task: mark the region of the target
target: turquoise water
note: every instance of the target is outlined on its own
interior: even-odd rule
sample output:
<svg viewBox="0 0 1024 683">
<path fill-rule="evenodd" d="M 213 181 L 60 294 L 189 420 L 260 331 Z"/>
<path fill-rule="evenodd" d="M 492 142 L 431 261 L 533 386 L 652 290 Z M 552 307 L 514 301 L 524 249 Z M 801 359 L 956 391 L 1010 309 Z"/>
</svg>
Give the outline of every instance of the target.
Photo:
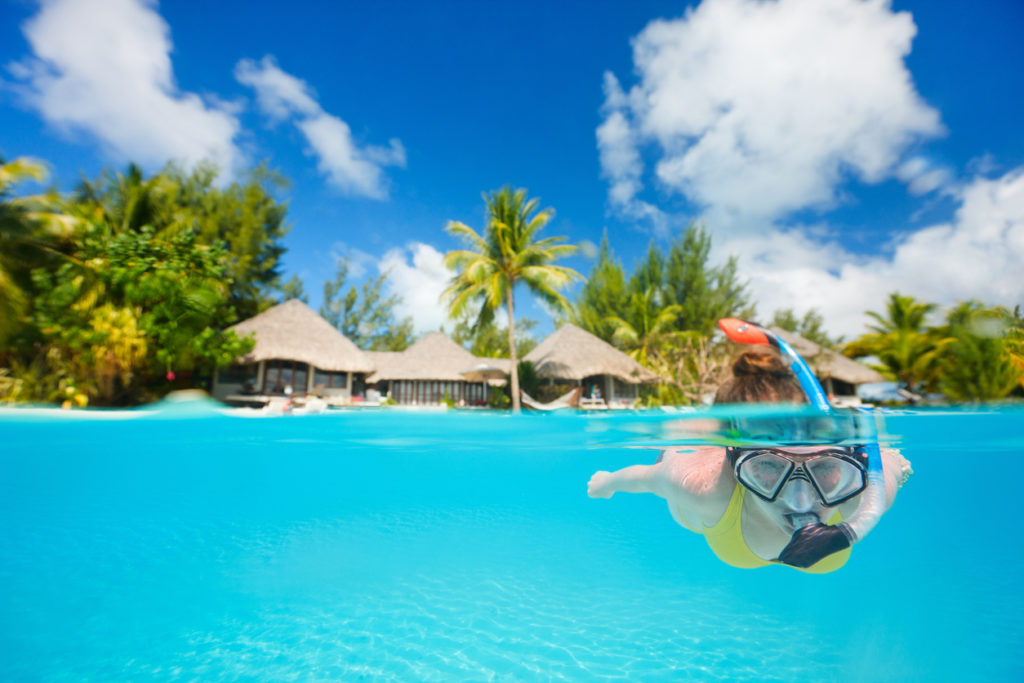
<svg viewBox="0 0 1024 683">
<path fill-rule="evenodd" d="M 217 414 L 149 413 L 128 419 L 76 419 L 7 411 L 0 416 L 0 680 L 549 680 L 649 680 L 1024 681 L 1021 497 L 1024 412 L 1007 410 L 892 414 L 884 427 L 912 462 L 916 472 L 873 534 L 856 547 L 848 565 L 836 573 L 812 577 L 781 566 L 747 572 L 720 564 L 700 538 L 675 525 L 660 498 L 620 493 L 610 500 L 590 500 L 585 487 L 592 471 L 654 461 L 655 452 L 629 448 L 671 441 L 682 415 L 504 415 L 477 413 L 344 412 L 317 416 L 245 419 Z"/>
</svg>

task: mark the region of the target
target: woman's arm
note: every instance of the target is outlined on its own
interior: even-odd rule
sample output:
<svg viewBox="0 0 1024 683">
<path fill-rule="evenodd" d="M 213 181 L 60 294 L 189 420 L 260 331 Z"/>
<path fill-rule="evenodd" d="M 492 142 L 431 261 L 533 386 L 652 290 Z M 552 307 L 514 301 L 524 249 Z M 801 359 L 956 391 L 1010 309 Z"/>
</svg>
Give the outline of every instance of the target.
<svg viewBox="0 0 1024 683">
<path fill-rule="evenodd" d="M 638 493 L 654 493 L 663 497 L 664 481 L 664 461 L 653 465 L 636 465 L 624 468 L 615 472 L 599 471 L 593 474 L 588 483 L 588 495 L 593 498 L 609 498 L 617 492 Z"/>
<path fill-rule="evenodd" d="M 653 493 L 667 499 L 680 497 L 688 502 L 730 495 L 735 482 L 732 478 L 724 475 L 724 449 L 717 447 L 696 446 L 684 448 L 673 448 L 662 451 L 655 465 L 635 465 L 613 472 L 600 471 L 595 473 L 588 484 L 588 495 L 597 498 L 610 498 L 615 492 L 642 493 Z"/>
</svg>

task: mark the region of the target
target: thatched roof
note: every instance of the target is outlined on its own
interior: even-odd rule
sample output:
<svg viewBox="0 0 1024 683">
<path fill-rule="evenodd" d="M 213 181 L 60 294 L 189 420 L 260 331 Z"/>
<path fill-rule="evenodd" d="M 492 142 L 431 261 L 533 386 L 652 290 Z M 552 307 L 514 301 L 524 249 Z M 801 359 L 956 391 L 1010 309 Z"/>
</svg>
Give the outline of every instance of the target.
<svg viewBox="0 0 1024 683">
<path fill-rule="evenodd" d="M 366 352 L 376 367 L 376 371 L 366 379 L 371 383 L 383 380 L 427 380 L 460 381 L 466 380 L 460 373 L 484 362 L 500 367 L 489 359 L 479 359 L 440 332 L 431 332 L 404 351 L 400 352 Z"/>
<path fill-rule="evenodd" d="M 372 361 L 348 339 L 300 300 L 289 300 L 228 329 L 242 337 L 252 333 L 257 341 L 251 352 L 239 358 L 239 362 L 250 363 L 273 359 L 293 360 L 308 363 L 318 368 L 331 371 L 368 372 L 373 369 Z"/>
<path fill-rule="evenodd" d="M 658 376 L 603 340 L 571 324 L 565 324 L 534 348 L 524 359 L 533 363 L 539 377 L 578 381 L 593 375 L 610 375 L 629 383 L 643 383 L 658 382 Z"/>
<path fill-rule="evenodd" d="M 852 384 L 882 382 L 886 379 L 878 372 L 860 363 L 819 345 L 795 333 L 787 331 L 777 327 L 773 327 L 769 329 L 792 346 L 794 350 L 804 358 L 818 377 L 822 379 L 831 378 Z"/>
</svg>

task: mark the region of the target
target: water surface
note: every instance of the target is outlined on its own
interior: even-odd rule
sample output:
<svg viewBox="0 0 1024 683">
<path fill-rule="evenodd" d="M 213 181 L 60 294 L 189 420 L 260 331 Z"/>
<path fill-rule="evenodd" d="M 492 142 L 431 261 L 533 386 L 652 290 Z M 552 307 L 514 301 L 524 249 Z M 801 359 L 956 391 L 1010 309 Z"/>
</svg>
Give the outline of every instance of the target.
<svg viewBox="0 0 1024 683">
<path fill-rule="evenodd" d="M 883 429 L 913 463 L 915 474 L 874 532 L 856 548 L 844 569 L 816 577 L 782 567 L 741 571 L 718 562 L 701 538 L 676 526 L 660 498 L 620 493 L 608 501 L 587 499 L 586 483 L 593 471 L 653 461 L 657 451 L 640 449 L 679 439 L 683 415 L 507 415 L 488 413 L 341 412 L 318 416 L 246 419 L 201 411 L 142 412 L 118 419 L 83 419 L 5 411 L 0 416 L 0 680 L 443 680 L 535 679 L 935 681 L 1024 681 L 1020 530 L 1016 486 L 1024 480 L 1022 412 L 1005 410 L 890 413 Z"/>
</svg>

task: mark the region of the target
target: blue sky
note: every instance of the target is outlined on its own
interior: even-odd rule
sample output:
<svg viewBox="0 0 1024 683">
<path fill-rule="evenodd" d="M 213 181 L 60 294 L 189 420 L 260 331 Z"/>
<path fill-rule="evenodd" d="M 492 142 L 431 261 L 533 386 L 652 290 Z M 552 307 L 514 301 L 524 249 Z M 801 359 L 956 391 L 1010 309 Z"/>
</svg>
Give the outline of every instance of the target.
<svg viewBox="0 0 1024 683">
<path fill-rule="evenodd" d="M 526 189 L 557 213 L 547 232 L 596 243 L 606 229 L 617 256 L 630 268 L 653 239 L 663 243 L 691 220 L 704 221 L 714 237 L 716 259 L 737 255 L 763 319 L 779 308 L 819 309 L 835 334 L 856 335 L 894 289 L 945 305 L 968 298 L 1012 306 L 1024 302 L 1024 127 L 1020 126 L 1024 87 L 1024 4 L 1016 0 L 949 1 L 817 0 L 667 2 L 365 3 L 98 0 L 4 1 L 0 4 L 0 156 L 35 156 L 50 163 L 57 186 L 69 190 L 80 178 L 135 161 L 154 171 L 173 158 L 187 164 L 213 157 L 229 176 L 264 160 L 291 180 L 285 275 L 300 274 L 315 306 L 337 254 L 347 253 L 365 274 L 387 269 L 421 331 L 444 322 L 436 297 L 446 278 L 439 256 L 456 245 L 442 230 L 449 219 L 483 227 L 482 193 L 509 184 Z M 546 313 L 523 296 L 520 310 L 550 326 Z M 568 264 L 586 274 L 593 262 L 583 253 Z"/>
</svg>

